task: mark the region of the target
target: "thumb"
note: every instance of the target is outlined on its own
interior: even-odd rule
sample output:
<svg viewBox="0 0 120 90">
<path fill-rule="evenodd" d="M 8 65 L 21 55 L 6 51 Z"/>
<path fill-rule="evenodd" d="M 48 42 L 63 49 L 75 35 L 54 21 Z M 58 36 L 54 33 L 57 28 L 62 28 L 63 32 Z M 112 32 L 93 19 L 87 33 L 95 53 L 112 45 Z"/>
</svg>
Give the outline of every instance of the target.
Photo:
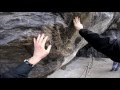
<svg viewBox="0 0 120 90">
<path fill-rule="evenodd" d="M 51 49 L 52 45 L 49 45 L 46 51 L 49 53 Z"/>
</svg>

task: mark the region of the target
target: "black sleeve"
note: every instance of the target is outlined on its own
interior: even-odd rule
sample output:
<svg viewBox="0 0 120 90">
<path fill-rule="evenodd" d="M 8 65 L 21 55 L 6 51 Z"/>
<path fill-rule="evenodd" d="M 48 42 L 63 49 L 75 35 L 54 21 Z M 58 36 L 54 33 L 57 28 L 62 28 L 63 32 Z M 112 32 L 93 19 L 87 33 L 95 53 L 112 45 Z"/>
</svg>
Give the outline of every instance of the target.
<svg viewBox="0 0 120 90">
<path fill-rule="evenodd" d="M 96 33 L 93 33 L 92 31 L 85 29 L 81 29 L 79 32 L 80 35 L 87 41 L 88 41 L 89 44 L 94 48 L 104 54 L 106 55 L 110 54 L 108 55 L 115 53 L 120 53 L 120 41 L 116 39 L 112 39 L 109 37 L 103 36 Z"/>
<path fill-rule="evenodd" d="M 32 66 L 29 65 L 24 62 L 22 63 L 15 68 L 2 74 L 1 77 L 2 78 L 27 78 L 30 71 L 31 71 L 32 67 Z"/>
</svg>

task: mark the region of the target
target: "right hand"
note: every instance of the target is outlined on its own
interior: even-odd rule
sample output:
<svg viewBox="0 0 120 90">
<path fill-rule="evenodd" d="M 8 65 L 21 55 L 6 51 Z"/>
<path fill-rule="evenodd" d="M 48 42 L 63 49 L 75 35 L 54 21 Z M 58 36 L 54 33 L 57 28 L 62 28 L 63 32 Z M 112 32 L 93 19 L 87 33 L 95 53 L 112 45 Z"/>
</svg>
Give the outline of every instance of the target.
<svg viewBox="0 0 120 90">
<path fill-rule="evenodd" d="M 84 29 L 83 28 L 83 26 L 80 21 L 80 18 L 76 17 L 75 18 L 74 20 L 73 18 L 73 22 L 76 30 Z"/>
</svg>

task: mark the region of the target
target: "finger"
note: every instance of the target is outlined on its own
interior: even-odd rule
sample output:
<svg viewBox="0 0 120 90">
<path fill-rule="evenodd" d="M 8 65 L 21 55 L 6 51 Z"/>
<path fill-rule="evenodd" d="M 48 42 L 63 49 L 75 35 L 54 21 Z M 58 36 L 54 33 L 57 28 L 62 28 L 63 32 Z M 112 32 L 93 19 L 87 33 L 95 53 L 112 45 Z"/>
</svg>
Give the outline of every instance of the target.
<svg viewBox="0 0 120 90">
<path fill-rule="evenodd" d="M 79 19 L 80 18 L 76 17 L 76 21 L 79 21 Z"/>
<path fill-rule="evenodd" d="M 76 22 L 76 18 L 72 21 L 74 21 L 75 24 Z"/>
<path fill-rule="evenodd" d="M 34 46 L 36 44 L 36 40 L 37 39 L 33 38 Z"/>
<path fill-rule="evenodd" d="M 79 18 L 77 17 L 74 19 L 77 20 Z"/>
<path fill-rule="evenodd" d="M 78 19 L 79 19 L 78 15 L 77 18 Z"/>
<path fill-rule="evenodd" d="M 39 40 L 39 42 L 40 44 L 43 40 L 45 35 L 43 34 L 42 34 Z"/>
<path fill-rule="evenodd" d="M 37 38 L 37 42 L 39 42 L 40 37 L 40 33 Z"/>
<path fill-rule="evenodd" d="M 77 17 L 76 21 L 77 23 L 80 22 L 80 18 Z"/>
<path fill-rule="evenodd" d="M 77 16 L 75 20 L 77 24 L 78 20 L 79 21 Z"/>
<path fill-rule="evenodd" d="M 73 21 L 74 25 L 76 23 L 74 18 Z"/>
<path fill-rule="evenodd" d="M 75 20 L 77 17 L 76 15 Z"/>
<path fill-rule="evenodd" d="M 47 36 L 43 39 L 42 44 L 44 48 L 45 46 L 45 44 L 48 38 L 48 36 Z"/>
<path fill-rule="evenodd" d="M 80 18 L 78 16 L 78 20 L 80 23 Z"/>
<path fill-rule="evenodd" d="M 49 53 L 51 49 L 52 45 L 49 45 L 46 51 Z"/>
<path fill-rule="evenodd" d="M 82 20 L 80 18 L 77 19 Z"/>
</svg>

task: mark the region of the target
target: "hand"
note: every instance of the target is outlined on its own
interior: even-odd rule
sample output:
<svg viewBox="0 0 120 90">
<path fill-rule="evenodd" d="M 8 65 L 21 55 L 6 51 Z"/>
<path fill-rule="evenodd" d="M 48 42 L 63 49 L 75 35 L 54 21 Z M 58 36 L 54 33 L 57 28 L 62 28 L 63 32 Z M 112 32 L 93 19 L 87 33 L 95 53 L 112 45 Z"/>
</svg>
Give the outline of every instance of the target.
<svg viewBox="0 0 120 90">
<path fill-rule="evenodd" d="M 80 21 L 80 18 L 76 17 L 75 18 L 74 20 L 73 18 L 73 22 L 76 30 L 84 29 L 83 28 L 83 26 Z"/>
<path fill-rule="evenodd" d="M 48 38 L 48 36 L 46 36 L 43 34 L 41 35 L 39 34 L 36 40 L 35 38 L 33 39 L 34 43 L 34 51 L 33 58 L 32 56 L 29 60 L 29 64 L 30 63 L 34 65 L 37 64 L 40 60 L 46 57 L 49 53 L 51 49 L 51 45 L 49 45 L 47 49 L 45 49 L 45 45 Z"/>
</svg>

